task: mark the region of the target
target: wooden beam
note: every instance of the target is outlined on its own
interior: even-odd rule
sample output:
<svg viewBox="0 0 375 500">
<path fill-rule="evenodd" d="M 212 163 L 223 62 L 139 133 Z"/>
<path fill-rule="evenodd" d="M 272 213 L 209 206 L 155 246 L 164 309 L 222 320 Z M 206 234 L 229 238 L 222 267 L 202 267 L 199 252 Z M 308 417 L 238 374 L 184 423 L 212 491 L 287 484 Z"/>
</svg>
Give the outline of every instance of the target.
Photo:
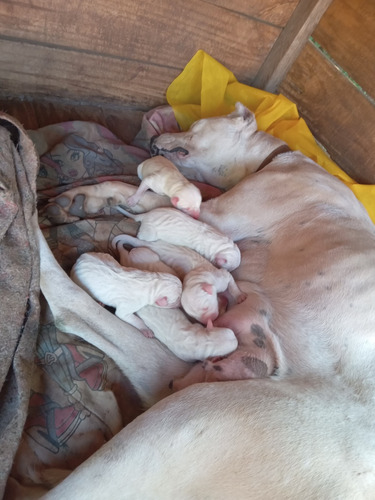
<svg viewBox="0 0 375 500">
<path fill-rule="evenodd" d="M 308 40 L 324 13 L 333 0 L 301 0 L 295 9 L 287 24 L 276 41 L 253 81 L 252 86 L 271 92 L 275 92 Z"/>
</svg>

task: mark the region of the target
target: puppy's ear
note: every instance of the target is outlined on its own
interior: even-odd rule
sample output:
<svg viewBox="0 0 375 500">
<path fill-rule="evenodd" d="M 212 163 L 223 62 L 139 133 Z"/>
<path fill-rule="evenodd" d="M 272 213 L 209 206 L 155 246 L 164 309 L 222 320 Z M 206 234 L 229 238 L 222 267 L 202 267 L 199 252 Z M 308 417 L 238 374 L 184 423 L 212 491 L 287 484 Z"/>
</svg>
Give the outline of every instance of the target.
<svg viewBox="0 0 375 500">
<path fill-rule="evenodd" d="M 164 307 L 168 306 L 168 299 L 165 295 L 164 297 L 160 297 L 155 300 L 155 304 L 160 307 Z"/>
<path fill-rule="evenodd" d="M 213 285 L 208 283 L 203 283 L 202 285 L 202 289 L 207 293 L 210 295 L 213 295 Z"/>
<path fill-rule="evenodd" d="M 173 197 L 172 197 L 170 201 L 171 201 L 172 205 L 175 207 L 177 207 L 177 205 L 179 201 L 179 197 L 175 196 Z"/>
</svg>

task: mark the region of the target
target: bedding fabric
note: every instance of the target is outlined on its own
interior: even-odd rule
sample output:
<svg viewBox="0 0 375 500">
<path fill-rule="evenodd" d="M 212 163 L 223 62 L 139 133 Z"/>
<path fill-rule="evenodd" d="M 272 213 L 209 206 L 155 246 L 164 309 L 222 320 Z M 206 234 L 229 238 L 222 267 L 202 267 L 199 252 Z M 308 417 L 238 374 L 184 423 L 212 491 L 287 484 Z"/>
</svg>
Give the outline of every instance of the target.
<svg viewBox="0 0 375 500">
<path fill-rule="evenodd" d="M 38 330 L 39 304 L 39 260 L 35 234 L 37 221 L 36 204 L 36 178 L 38 167 L 38 161 L 32 143 L 18 122 L 6 115 L 0 113 L 0 276 L 0 292 L 1 296 L 0 325 L 1 344 L 0 355 L 0 458 L 0 494 L 2 494 L 21 436 L 27 413 L 30 385 L 34 368 L 34 351 Z"/>
<path fill-rule="evenodd" d="M 164 130 L 178 130 L 172 109 L 168 106 L 153 110 L 144 117 L 142 128 L 132 145 L 125 144 L 104 127 L 90 122 L 69 122 L 52 125 L 26 134 L 18 123 L 4 114 L 0 122 L 0 155 L 1 161 L 0 194 L 1 218 L 0 222 L 1 280 L 1 384 L 0 417 L 1 461 L 1 497 L 7 482 L 6 498 L 39 496 L 50 486 L 70 472 L 142 411 L 140 402 L 127 380 L 112 359 L 71 332 L 62 332 L 56 325 L 48 305 L 39 288 L 39 257 L 35 234 L 38 223 L 59 264 L 68 274 L 80 253 L 88 251 L 109 251 L 109 242 L 115 234 L 126 232 L 126 220 L 116 210 L 108 208 L 93 218 L 55 226 L 43 214 L 38 217 L 37 202 L 40 214 L 48 199 L 68 189 L 84 184 L 98 183 L 105 180 L 120 180 L 135 184 L 139 183 L 136 171 L 137 165 L 149 156 L 148 147 L 150 137 Z"/>
</svg>

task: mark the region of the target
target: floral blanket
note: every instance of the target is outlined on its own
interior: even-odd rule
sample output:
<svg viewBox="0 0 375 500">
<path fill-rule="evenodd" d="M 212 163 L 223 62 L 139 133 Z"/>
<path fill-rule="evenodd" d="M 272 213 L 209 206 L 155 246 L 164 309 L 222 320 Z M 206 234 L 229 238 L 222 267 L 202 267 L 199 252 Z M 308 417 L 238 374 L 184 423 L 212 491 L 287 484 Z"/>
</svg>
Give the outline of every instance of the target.
<svg viewBox="0 0 375 500">
<path fill-rule="evenodd" d="M 30 393 L 25 389 L 24 398 L 30 394 L 27 411 L 25 402 L 24 428 L 18 423 L 19 444 L 11 470 L 9 470 L 13 457 L 9 454 L 4 479 L 9 475 L 5 498 L 37 498 L 54 483 L 75 468 L 142 411 L 141 404 L 129 383 L 112 360 L 102 352 L 75 336 L 61 332 L 56 326 L 46 302 L 41 295 L 39 303 L 40 313 L 34 356 L 30 362 L 28 379 Z M 151 111 L 144 116 L 142 127 L 132 145 L 125 144 L 107 129 L 95 123 L 76 121 L 51 125 L 35 131 L 28 131 L 28 135 L 32 140 L 40 159 L 40 166 L 36 176 L 36 186 L 39 214 L 50 198 L 76 186 L 97 183 L 107 180 L 120 180 L 134 184 L 140 183 L 136 174 L 137 165 L 149 156 L 148 145 L 151 137 L 165 131 L 178 131 L 172 108 L 165 106 Z M 113 209 L 107 208 L 93 218 L 80 220 L 70 224 L 54 225 L 43 215 L 39 215 L 39 224 L 57 260 L 67 273 L 81 253 L 89 251 L 108 251 L 108 245 L 112 234 L 121 232 L 123 216 Z M 17 253 L 14 257 L 17 267 Z"/>
</svg>

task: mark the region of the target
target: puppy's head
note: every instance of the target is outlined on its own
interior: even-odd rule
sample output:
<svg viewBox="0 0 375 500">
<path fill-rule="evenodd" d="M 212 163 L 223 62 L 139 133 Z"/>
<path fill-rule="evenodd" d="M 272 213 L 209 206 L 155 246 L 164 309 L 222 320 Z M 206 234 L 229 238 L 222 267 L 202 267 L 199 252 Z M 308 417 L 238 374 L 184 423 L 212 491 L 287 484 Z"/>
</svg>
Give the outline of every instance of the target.
<svg viewBox="0 0 375 500">
<path fill-rule="evenodd" d="M 171 202 L 173 206 L 194 218 L 198 220 L 200 213 L 200 206 L 202 201 L 202 197 L 200 192 L 198 188 L 192 184 L 186 184 L 183 188 L 179 189 L 171 199 Z"/>
<path fill-rule="evenodd" d="M 217 267 L 227 269 L 225 270 L 232 271 L 240 265 L 241 257 L 240 250 L 236 244 L 231 244 L 224 248 L 220 249 L 216 255 L 213 262 Z"/>
<path fill-rule="evenodd" d="M 215 320 L 219 313 L 219 307 L 216 289 L 212 284 L 203 281 L 185 285 L 181 296 L 181 304 L 186 313 L 201 323 L 205 325 Z"/>
</svg>

